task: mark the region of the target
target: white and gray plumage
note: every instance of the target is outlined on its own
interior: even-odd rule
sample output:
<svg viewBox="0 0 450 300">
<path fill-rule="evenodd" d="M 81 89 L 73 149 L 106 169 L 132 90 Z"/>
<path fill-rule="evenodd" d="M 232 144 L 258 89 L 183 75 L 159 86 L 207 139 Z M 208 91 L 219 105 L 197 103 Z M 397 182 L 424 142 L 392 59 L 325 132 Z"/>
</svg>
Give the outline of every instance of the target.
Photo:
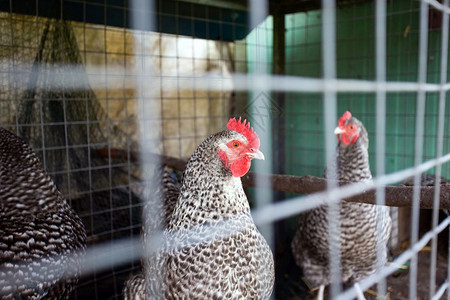
<svg viewBox="0 0 450 300">
<path fill-rule="evenodd" d="M 84 252 L 86 235 L 84 227 L 80 219 L 70 207 L 43 168 L 37 157 L 23 140 L 5 129 L 0 128 L 0 299 L 68 299 L 77 281 L 76 275 L 80 273 L 82 256 Z"/>
<path fill-rule="evenodd" d="M 341 201 L 340 206 L 340 237 L 341 253 L 342 283 L 355 283 L 376 271 L 377 265 L 377 240 L 381 238 L 381 244 L 386 245 L 389 238 L 391 227 L 391 221 L 388 207 Z M 302 267 L 305 278 L 314 287 L 325 286 L 330 283 L 329 262 L 327 207 L 321 206 L 300 215 L 298 228 L 292 243 L 292 251 L 298 265 Z M 339 181 L 358 182 L 372 179 L 369 167 L 368 146 L 369 142 L 367 131 L 359 120 L 351 116 L 350 112 L 346 112 L 339 120 L 339 125 L 334 132 L 338 135 L 338 144 L 336 152 L 337 170 Z M 382 233 L 378 236 L 377 227 L 377 217 L 381 221 Z M 383 264 L 387 258 L 387 250 L 384 246 L 383 255 Z"/>
<path fill-rule="evenodd" d="M 167 167 L 163 167 L 154 177 L 154 181 L 152 187 L 151 195 L 145 203 L 144 208 L 144 214 L 142 230 L 142 237 L 144 245 L 150 242 L 151 236 L 159 230 L 165 230 L 170 220 L 179 195 L 180 186 L 177 180 L 171 176 Z M 125 283 L 123 291 L 123 296 L 125 300 L 141 300 L 145 299 L 146 290 L 143 272 L 138 274 L 133 276 Z M 146 266 L 147 261 L 143 260 L 141 265 Z M 153 216 L 161 216 L 156 218 Z"/>
<path fill-rule="evenodd" d="M 436 183 L 437 179 L 435 175 L 431 174 L 421 174 L 420 183 L 421 186 L 434 186 Z M 400 183 L 403 185 L 410 186 L 414 186 L 414 180 L 415 180 L 414 176 L 412 176 L 407 178 Z M 439 177 L 440 185 L 449 186 L 450 186 L 450 180 L 447 179 L 443 177 Z"/>
<path fill-rule="evenodd" d="M 146 299 L 145 294 L 146 296 L 145 279 L 143 273 L 139 273 L 131 277 L 126 281 L 122 292 L 123 296 L 123 299 L 128 300 L 142 300 Z"/>
<path fill-rule="evenodd" d="M 227 125 L 228 129 L 210 136 L 197 147 L 187 164 L 179 197 L 164 235 L 167 240 L 156 259 L 148 262 L 144 275 L 146 293 L 150 298 L 183 299 L 268 299 L 272 292 L 274 280 L 274 267 L 272 253 L 267 243 L 257 229 L 250 214 L 250 208 L 240 178 L 248 172 L 252 160 L 265 158 L 259 150 L 259 139 L 247 123 L 230 119 Z M 136 281 L 143 280 L 137 276 Z"/>
</svg>

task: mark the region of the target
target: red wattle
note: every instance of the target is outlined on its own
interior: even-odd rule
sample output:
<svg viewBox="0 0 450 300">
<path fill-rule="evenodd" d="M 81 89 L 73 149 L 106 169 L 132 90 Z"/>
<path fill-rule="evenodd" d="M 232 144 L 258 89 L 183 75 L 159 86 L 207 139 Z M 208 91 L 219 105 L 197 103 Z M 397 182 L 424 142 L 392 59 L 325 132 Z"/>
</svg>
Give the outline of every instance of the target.
<svg viewBox="0 0 450 300">
<path fill-rule="evenodd" d="M 251 165 L 251 160 L 247 158 L 242 158 L 232 163 L 230 167 L 231 172 L 234 177 L 241 177 L 245 175 L 249 170 Z"/>
<path fill-rule="evenodd" d="M 346 134 L 342 134 L 342 141 L 345 145 L 354 144 L 357 140 L 359 138 L 359 134 L 355 134 L 352 139 L 351 142 L 349 136 Z"/>
<path fill-rule="evenodd" d="M 350 143 L 350 142 L 349 138 L 347 134 L 342 134 L 342 141 L 345 145 L 349 145 Z"/>
</svg>

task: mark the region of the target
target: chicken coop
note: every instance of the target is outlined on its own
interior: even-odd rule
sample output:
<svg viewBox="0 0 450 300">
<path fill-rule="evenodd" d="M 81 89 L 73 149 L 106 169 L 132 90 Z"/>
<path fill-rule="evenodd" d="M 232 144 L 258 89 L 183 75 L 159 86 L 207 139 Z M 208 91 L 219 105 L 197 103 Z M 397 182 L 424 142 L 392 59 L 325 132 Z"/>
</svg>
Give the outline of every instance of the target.
<svg viewBox="0 0 450 300">
<path fill-rule="evenodd" d="M 239 116 L 249 121 L 260 139 L 265 161 L 253 161 L 251 170 L 242 179 L 254 222 L 270 246 L 274 258 L 275 282 L 271 299 L 306 299 L 312 292 L 303 267 L 298 266 L 291 246 L 302 214 L 323 205 L 337 209 L 342 202 L 358 202 L 389 207 L 392 226 L 387 244 L 387 262 L 358 282 L 367 299 L 450 299 L 449 232 L 450 217 L 445 212 L 450 209 L 450 119 L 448 43 L 450 5 L 448 0 L 375 1 L 363 0 L 248 0 L 0 0 L 0 126 L 20 137 L 29 145 L 69 205 L 79 216 L 86 230 L 87 244 L 81 276 L 69 299 L 122 299 L 122 291 L 128 278 L 141 272 L 147 244 L 143 245 L 141 237 L 149 218 L 160 217 L 145 213 L 145 207 L 159 183 L 158 166 L 165 165 L 170 178 L 182 184 L 186 163 L 197 147 L 210 135 L 226 129 L 228 119 Z M 346 110 L 364 124 L 369 142 L 367 157 L 373 179 L 342 185 L 322 177 L 336 178 L 339 166 L 325 168 L 334 158 L 337 145 L 335 130 Z M 332 238 L 340 221 L 330 208 L 327 215 L 329 219 L 330 299 L 354 299 L 358 292 L 355 286 L 342 284 L 339 236 Z M 0 247 L 0 267 L 5 264 Z"/>
</svg>

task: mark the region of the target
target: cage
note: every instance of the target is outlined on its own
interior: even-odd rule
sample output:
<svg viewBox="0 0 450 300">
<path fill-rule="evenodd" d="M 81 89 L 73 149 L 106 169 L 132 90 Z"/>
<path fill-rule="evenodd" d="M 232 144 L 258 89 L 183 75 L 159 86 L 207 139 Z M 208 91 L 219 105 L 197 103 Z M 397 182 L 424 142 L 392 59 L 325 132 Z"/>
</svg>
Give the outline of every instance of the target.
<svg viewBox="0 0 450 300">
<path fill-rule="evenodd" d="M 172 177 L 181 181 L 186 161 L 198 145 L 209 135 L 224 129 L 229 117 L 240 116 L 249 120 L 260 137 L 266 161 L 253 164 L 251 172 L 242 178 L 255 223 L 271 246 L 275 262 L 275 284 L 272 299 L 305 299 L 310 292 L 301 268 L 296 266 L 290 245 L 296 229 L 299 214 L 322 204 L 335 205 L 337 199 L 346 198 L 389 206 L 393 224 L 389 246 L 389 264 L 360 283 L 364 290 L 378 286 L 378 295 L 389 295 L 391 299 L 441 298 L 449 294 L 449 263 L 448 228 L 450 220 L 442 210 L 450 208 L 450 114 L 448 75 L 448 17 L 450 10 L 447 0 L 398 1 L 228 0 L 205 1 L 187 0 L 6 0 L 0 2 L 0 126 L 14 132 L 30 145 L 57 186 L 84 223 L 88 235 L 85 267 L 72 299 L 121 299 L 123 286 L 130 275 L 140 272 L 142 214 L 158 161 L 170 168 Z M 335 150 L 336 140 L 332 132 L 340 115 L 348 110 L 365 124 L 370 139 L 369 158 L 373 179 L 369 185 L 354 184 L 342 187 L 305 176 L 321 177 Z M 335 283 L 330 291 L 334 299 L 356 298 L 356 289 Z"/>
</svg>

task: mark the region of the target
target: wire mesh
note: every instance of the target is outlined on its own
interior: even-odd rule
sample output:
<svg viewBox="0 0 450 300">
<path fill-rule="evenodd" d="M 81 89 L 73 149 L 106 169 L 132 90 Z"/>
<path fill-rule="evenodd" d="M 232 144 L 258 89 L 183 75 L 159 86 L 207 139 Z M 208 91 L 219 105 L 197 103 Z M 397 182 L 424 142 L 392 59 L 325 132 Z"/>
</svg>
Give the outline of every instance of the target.
<svg viewBox="0 0 450 300">
<path fill-rule="evenodd" d="M 141 270 L 139 258 L 158 245 L 158 235 L 147 240 L 143 250 L 140 240 L 143 208 L 158 182 L 160 157 L 154 154 L 186 159 L 209 134 L 222 130 L 230 116 L 241 115 L 250 120 L 261 138 L 267 163 L 255 166 L 256 173 L 271 173 L 282 169 L 286 174 L 322 176 L 326 164 L 333 158 L 336 144 L 332 129 L 337 125 L 337 116 L 348 110 L 365 124 L 370 137 L 369 159 L 374 178 L 371 182 L 357 183 L 342 187 L 330 182 L 326 191 L 306 196 L 272 192 L 270 182 L 259 181 L 259 188 L 247 190 L 254 220 L 272 246 L 276 264 L 275 298 L 288 299 L 307 296 L 308 288 L 301 278 L 302 270 L 294 265 L 288 239 L 294 234 L 296 218 L 299 214 L 324 204 L 329 205 L 331 271 L 332 277 L 331 298 L 342 299 L 357 297 L 354 288 L 341 285 L 341 271 L 338 210 L 340 200 L 371 189 L 377 189 L 377 204 L 385 204 L 384 187 L 398 183 L 413 176 L 414 193 L 410 222 L 405 208 L 399 208 L 393 234 L 398 241 L 390 263 L 359 283 L 363 291 L 378 283 L 378 293 L 401 297 L 438 299 L 448 292 L 448 234 L 449 218 L 438 212 L 440 187 L 450 175 L 450 108 L 448 97 L 448 1 L 375 2 L 345 3 L 323 0 L 321 8 L 302 0 L 287 13 L 279 13 L 285 6 L 274 1 L 251 1 L 248 7 L 238 1 L 220 1 L 214 5 L 200 4 L 195 1 L 96 1 L 60 0 L 47 7 L 43 1 L 35 0 L 27 9 L 11 1 L 0 4 L 0 124 L 25 139 L 37 154 L 58 188 L 82 219 L 88 234 L 85 272 L 72 298 L 85 299 L 120 299 L 124 281 Z M 419 210 L 419 193 L 425 173 L 436 175 L 433 212 Z M 284 51 L 280 59 L 276 35 L 283 35 Z M 410 264 L 406 278 L 397 267 Z M 277 32 L 277 25 L 281 14 L 285 29 Z M 423 257 L 427 244 L 431 252 L 429 260 Z M 171 175 L 181 181 L 181 172 L 174 170 Z M 336 178 L 333 168 L 328 168 L 328 178 Z M 284 72 L 276 73 L 281 59 Z M 144 220 L 158 218 L 144 213 Z"/>
</svg>

